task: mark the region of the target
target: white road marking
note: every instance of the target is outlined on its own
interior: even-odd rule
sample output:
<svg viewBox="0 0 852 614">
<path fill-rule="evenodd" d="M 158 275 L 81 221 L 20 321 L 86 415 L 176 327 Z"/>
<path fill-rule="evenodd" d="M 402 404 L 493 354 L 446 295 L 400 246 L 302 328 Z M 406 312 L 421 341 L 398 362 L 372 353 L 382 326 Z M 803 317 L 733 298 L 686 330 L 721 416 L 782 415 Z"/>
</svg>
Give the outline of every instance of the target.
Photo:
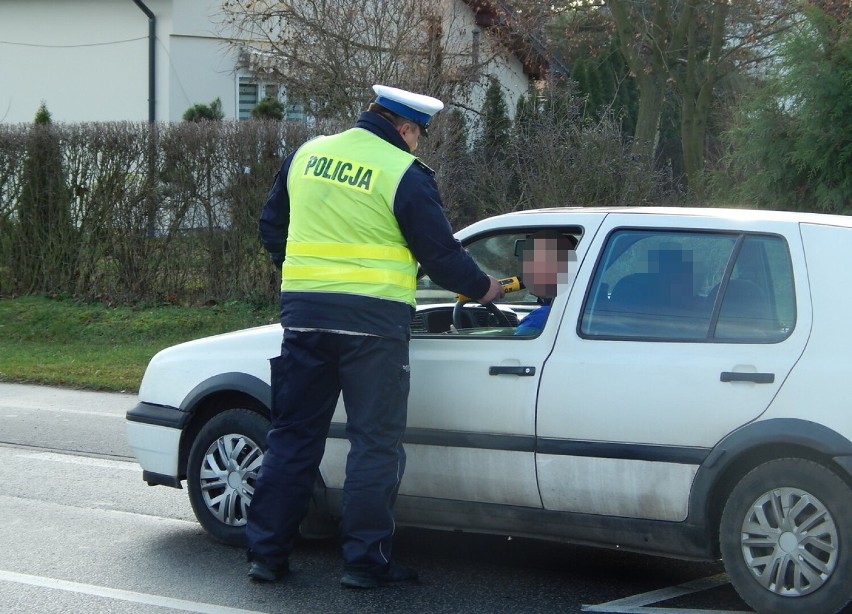
<svg viewBox="0 0 852 614">
<path fill-rule="evenodd" d="M 123 510 L 106 508 L 88 507 L 50 502 L 38 499 L 0 494 L 0 501 L 4 500 L 21 501 L 31 503 L 39 503 L 67 509 L 84 510 L 90 515 L 99 514 L 133 518 L 139 521 L 146 521 L 158 524 L 169 523 L 176 523 L 182 525 L 189 525 L 198 528 L 199 526 L 198 521 L 132 512 Z"/>
<path fill-rule="evenodd" d="M 584 605 L 581 610 L 585 612 L 616 614 L 752 614 L 751 611 L 709 610 L 703 609 L 681 609 L 654 607 L 649 605 L 721 586 L 729 582 L 727 574 L 722 573 L 712 576 L 699 579 L 678 585 L 644 593 L 620 599 L 597 605 Z"/>
<path fill-rule="evenodd" d="M 195 602 L 155 595 L 74 582 L 45 577 L 0 570 L 0 581 L 4 581 L 102 597 L 135 603 L 205 614 L 265 614 L 262 612 L 228 607 L 219 605 Z"/>
<path fill-rule="evenodd" d="M 130 461 L 121 461 L 80 456 L 45 452 L 25 452 L 16 454 L 15 457 L 37 460 L 63 463 L 67 464 L 80 465 L 139 472 L 141 468 L 137 463 Z"/>
<path fill-rule="evenodd" d="M 78 415 L 86 415 L 109 418 L 115 418 L 126 419 L 126 410 L 121 413 L 96 411 L 88 410 L 80 410 L 56 407 L 46 407 L 28 408 L 10 405 L 4 407 L 0 406 L 0 409 L 26 410 L 31 409 L 35 409 L 41 412 L 51 412 Z M 7 414 L 1 417 L 20 417 L 16 414 Z"/>
</svg>

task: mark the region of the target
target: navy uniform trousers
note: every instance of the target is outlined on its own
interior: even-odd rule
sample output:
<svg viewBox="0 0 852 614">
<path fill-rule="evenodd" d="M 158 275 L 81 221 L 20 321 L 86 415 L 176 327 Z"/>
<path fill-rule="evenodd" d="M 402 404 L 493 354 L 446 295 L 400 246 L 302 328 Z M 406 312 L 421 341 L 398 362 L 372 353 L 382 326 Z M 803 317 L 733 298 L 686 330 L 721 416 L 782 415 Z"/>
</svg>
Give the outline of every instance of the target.
<svg viewBox="0 0 852 614">
<path fill-rule="evenodd" d="M 285 329 L 280 356 L 271 360 L 272 392 L 272 425 L 267 437 L 267 446 L 248 514 L 247 533 L 250 560 L 257 560 L 274 569 L 287 564 L 300 523 L 308 509 L 331 420 L 341 389 L 347 413 L 346 436 L 351 444 L 347 460 L 342 512 L 342 551 L 345 569 L 363 573 L 382 573 L 391 560 L 391 540 L 394 529 L 393 508 L 405 466 L 402 438 L 406 426 L 409 379 L 408 342 L 384 337 Z"/>
</svg>

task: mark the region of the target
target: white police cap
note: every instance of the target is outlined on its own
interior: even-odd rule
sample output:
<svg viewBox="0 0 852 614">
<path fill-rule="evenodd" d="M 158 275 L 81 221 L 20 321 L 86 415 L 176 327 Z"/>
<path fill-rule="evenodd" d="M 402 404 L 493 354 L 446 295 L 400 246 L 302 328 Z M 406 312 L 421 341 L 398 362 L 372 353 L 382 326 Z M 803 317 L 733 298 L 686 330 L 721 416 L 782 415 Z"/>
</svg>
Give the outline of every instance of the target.
<svg viewBox="0 0 852 614">
<path fill-rule="evenodd" d="M 411 92 L 396 88 L 383 85 L 374 85 L 373 89 L 377 97 L 375 102 L 400 116 L 413 121 L 425 128 L 433 115 L 444 108 L 444 104 L 438 99 L 428 96 Z"/>
</svg>

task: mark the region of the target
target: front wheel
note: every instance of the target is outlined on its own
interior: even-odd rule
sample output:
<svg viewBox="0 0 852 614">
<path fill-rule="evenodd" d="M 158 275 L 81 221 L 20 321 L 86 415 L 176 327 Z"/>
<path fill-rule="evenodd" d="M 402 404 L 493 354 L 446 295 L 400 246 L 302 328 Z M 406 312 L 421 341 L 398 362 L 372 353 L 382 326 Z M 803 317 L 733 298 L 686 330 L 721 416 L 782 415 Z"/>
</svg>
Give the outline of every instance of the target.
<svg viewBox="0 0 852 614">
<path fill-rule="evenodd" d="M 215 416 L 201 429 L 190 450 L 187 471 L 187 483 L 191 505 L 200 524 L 214 538 L 229 545 L 244 546 L 247 515 L 257 476 L 262 461 L 266 438 L 270 423 L 265 417 L 246 409 L 231 409 Z"/>
<path fill-rule="evenodd" d="M 737 592 L 756 611 L 777 614 L 812 612 L 826 614 L 837 612 L 852 600 L 852 490 L 838 475 L 822 465 L 803 459 L 779 459 L 758 466 L 744 477 L 733 489 L 723 511 L 720 528 L 720 548 L 726 569 Z"/>
</svg>

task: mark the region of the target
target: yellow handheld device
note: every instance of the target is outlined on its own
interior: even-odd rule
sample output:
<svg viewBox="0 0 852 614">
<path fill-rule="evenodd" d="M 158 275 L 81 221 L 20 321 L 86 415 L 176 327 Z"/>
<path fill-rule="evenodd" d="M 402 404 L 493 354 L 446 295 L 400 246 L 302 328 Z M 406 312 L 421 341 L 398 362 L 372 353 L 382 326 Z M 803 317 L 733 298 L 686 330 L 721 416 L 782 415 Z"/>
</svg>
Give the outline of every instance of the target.
<svg viewBox="0 0 852 614">
<path fill-rule="evenodd" d="M 525 287 L 521 280 L 518 276 L 509 277 L 498 280 L 503 287 L 505 293 L 515 292 L 524 289 Z M 458 294 L 457 293 L 457 300 L 460 302 L 467 302 L 475 299 Z"/>
</svg>

